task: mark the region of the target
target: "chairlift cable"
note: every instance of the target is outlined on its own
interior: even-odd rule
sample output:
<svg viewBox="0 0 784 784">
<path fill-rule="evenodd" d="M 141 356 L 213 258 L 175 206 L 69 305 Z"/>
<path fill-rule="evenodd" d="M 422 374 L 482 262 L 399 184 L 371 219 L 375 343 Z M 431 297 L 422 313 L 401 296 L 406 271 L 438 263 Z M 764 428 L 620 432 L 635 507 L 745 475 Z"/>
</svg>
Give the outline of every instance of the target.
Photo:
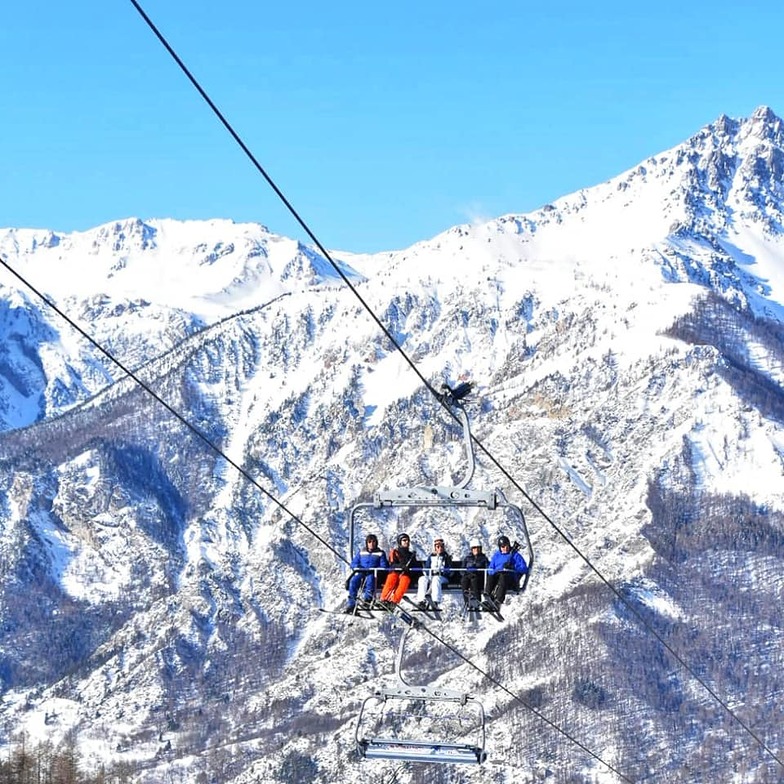
<svg viewBox="0 0 784 784">
<path fill-rule="evenodd" d="M 0 256 L 0 264 L 63 319 L 95 348 L 145 391 L 220 457 L 227 461 L 240 475 L 260 491 L 282 511 L 289 515 L 292 520 L 299 524 L 343 562 L 348 564 L 347 559 L 315 530 L 295 514 L 281 501 L 259 484 L 253 476 L 223 451 L 214 441 L 159 395 L 135 373 L 131 370 L 83 329 L 50 299 L 11 266 L 6 259 Z"/>
</svg>

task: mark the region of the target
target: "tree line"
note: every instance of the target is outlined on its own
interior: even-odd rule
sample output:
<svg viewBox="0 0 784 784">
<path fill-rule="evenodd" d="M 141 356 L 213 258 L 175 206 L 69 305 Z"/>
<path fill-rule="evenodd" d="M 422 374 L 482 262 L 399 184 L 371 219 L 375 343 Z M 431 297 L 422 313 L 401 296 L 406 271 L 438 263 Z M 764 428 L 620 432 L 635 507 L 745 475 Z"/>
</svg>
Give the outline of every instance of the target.
<svg viewBox="0 0 784 784">
<path fill-rule="evenodd" d="M 97 771 L 87 772 L 76 746 L 75 739 L 70 737 L 57 747 L 48 741 L 31 745 L 24 734 L 13 744 L 5 757 L 0 760 L 0 784 L 128 784 L 132 781 L 133 767 L 129 762 L 120 762 L 109 767 L 101 765 Z"/>
</svg>

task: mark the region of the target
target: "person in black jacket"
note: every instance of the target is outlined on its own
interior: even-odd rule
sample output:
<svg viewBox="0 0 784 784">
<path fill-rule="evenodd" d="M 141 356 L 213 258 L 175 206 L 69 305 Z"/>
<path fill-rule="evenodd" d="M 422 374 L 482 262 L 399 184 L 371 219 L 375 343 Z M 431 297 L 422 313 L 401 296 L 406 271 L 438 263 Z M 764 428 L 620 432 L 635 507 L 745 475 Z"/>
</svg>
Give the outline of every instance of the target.
<svg viewBox="0 0 784 784">
<path fill-rule="evenodd" d="M 469 605 L 469 598 L 476 605 L 480 604 L 482 592 L 484 586 L 485 572 L 489 564 L 487 557 L 482 551 L 482 543 L 478 538 L 474 538 L 469 542 L 470 552 L 464 559 L 464 572 L 461 579 L 461 586 L 465 603 Z"/>
<path fill-rule="evenodd" d="M 398 537 L 398 546 L 390 551 L 389 562 L 390 569 L 381 592 L 381 602 L 389 607 L 399 604 L 403 596 L 408 589 L 412 578 L 412 571 L 422 571 L 415 552 L 410 546 L 410 538 L 408 534 L 402 532 Z"/>
</svg>

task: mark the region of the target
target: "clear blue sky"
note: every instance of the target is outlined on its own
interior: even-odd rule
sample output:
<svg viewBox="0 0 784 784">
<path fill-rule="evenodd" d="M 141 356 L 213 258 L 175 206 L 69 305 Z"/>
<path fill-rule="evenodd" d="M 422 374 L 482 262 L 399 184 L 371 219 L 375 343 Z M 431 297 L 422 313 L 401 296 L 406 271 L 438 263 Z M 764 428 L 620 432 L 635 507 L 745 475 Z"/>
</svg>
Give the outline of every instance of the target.
<svg viewBox="0 0 784 784">
<path fill-rule="evenodd" d="M 761 103 L 784 115 L 784 60 L 781 56 L 784 3 L 764 0 L 742 5 L 728 0 L 648 3 L 404 0 L 394 3 L 237 0 L 144 0 L 141 4 L 326 247 L 359 252 L 398 249 L 473 219 L 532 210 L 562 195 L 602 182 L 650 156 L 682 141 L 721 114 L 746 117 Z M 0 94 L 4 100 L 0 133 L 0 226 L 81 230 L 124 217 L 225 218 L 259 221 L 282 235 L 304 236 L 127 0 L 76 0 L 68 2 L 7 2 L 0 23 Z"/>
</svg>

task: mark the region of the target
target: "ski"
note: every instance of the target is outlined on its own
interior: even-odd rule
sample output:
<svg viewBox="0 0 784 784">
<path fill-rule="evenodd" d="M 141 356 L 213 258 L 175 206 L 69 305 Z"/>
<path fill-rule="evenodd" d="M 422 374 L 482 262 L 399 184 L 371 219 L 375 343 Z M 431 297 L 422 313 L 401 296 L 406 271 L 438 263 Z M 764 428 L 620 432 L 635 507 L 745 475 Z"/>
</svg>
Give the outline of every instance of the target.
<svg viewBox="0 0 784 784">
<path fill-rule="evenodd" d="M 412 607 L 406 611 L 408 612 L 419 613 L 423 613 L 429 618 L 437 620 L 441 620 L 441 607 L 434 607 L 431 600 L 427 599 L 427 607 L 424 608 L 420 607 L 418 603 L 406 596 L 404 598 Z"/>
<path fill-rule="evenodd" d="M 342 617 L 346 619 L 352 619 L 357 618 L 365 620 L 374 620 L 374 616 L 366 610 L 356 610 L 351 613 L 345 612 L 345 610 L 335 610 L 319 607 L 318 610 L 323 613 L 330 614 Z"/>
<path fill-rule="evenodd" d="M 376 620 L 374 613 L 380 613 L 380 618 L 387 614 L 396 617 L 411 626 L 417 627 L 421 625 L 421 621 L 419 621 L 410 614 L 411 613 L 398 605 L 388 606 L 384 606 L 377 602 L 374 602 L 373 606 L 362 608 L 357 607 L 352 613 L 348 613 L 344 610 L 335 610 L 321 607 L 317 608 L 320 612 L 340 616 L 347 619 L 359 618 L 365 620 Z"/>
<path fill-rule="evenodd" d="M 475 613 L 477 617 L 481 613 L 490 615 L 500 622 L 505 621 L 497 604 L 489 597 L 485 597 L 479 601 L 472 597 L 465 602 L 462 613 L 463 620 Z"/>
<path fill-rule="evenodd" d="M 482 598 L 481 607 L 487 612 L 500 621 L 504 620 L 500 611 L 500 607 L 492 597 L 488 594 L 484 593 Z"/>
</svg>

